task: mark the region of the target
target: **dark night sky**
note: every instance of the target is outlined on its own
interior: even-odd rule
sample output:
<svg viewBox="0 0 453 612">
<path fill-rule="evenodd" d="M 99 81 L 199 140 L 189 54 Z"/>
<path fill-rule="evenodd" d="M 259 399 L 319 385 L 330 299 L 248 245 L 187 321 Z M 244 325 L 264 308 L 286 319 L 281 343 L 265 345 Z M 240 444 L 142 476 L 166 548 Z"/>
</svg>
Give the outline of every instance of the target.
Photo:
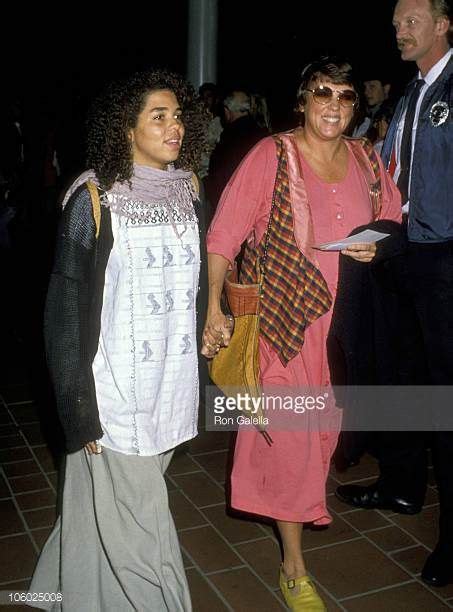
<svg viewBox="0 0 453 612">
<path fill-rule="evenodd" d="M 414 70 L 414 65 L 401 62 L 396 46 L 392 22 L 392 16 L 395 0 L 349 0 L 337 1 L 301 0 L 293 2 L 284 0 L 275 0 L 263 9 L 264 3 L 248 2 L 220 2 L 219 63 L 219 82 L 242 82 L 266 94 L 273 107 L 292 107 L 302 68 L 309 62 L 321 54 L 337 54 L 348 59 L 356 70 L 366 78 L 381 72 L 396 84 L 394 89 L 402 89 Z M 242 11 L 232 10 L 232 6 L 242 6 Z"/>
<path fill-rule="evenodd" d="M 242 84 L 267 95 L 273 108 L 291 106 L 301 70 L 306 63 L 321 53 L 329 52 L 345 54 L 358 69 L 369 64 L 385 67 L 398 85 L 404 85 L 413 67 L 400 61 L 391 24 L 393 0 L 360 1 L 276 0 L 268 3 L 244 0 L 219 0 L 218 84 Z M 27 24 L 18 29 L 19 17 L 11 20 L 10 36 L 2 36 L 0 43 L 5 68 L 3 80 L 14 91 L 20 91 L 28 101 L 32 99 L 40 107 L 59 105 L 75 93 L 86 93 L 100 88 L 110 78 L 132 70 L 152 66 L 163 66 L 185 73 L 187 30 L 187 0 L 177 0 L 172 3 L 154 3 L 116 13 L 114 9 L 104 16 L 91 16 L 82 10 L 72 15 L 67 10 L 75 10 L 75 5 L 66 5 L 66 14 L 27 14 Z M 24 58 L 18 57 L 20 50 Z"/>
</svg>

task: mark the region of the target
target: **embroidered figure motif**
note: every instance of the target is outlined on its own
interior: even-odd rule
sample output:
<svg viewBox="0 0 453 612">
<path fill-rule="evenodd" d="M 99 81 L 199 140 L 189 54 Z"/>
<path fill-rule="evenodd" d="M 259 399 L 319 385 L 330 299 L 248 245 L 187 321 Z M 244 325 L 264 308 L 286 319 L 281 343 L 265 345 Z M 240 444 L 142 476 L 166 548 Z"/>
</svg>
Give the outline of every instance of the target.
<svg viewBox="0 0 453 612">
<path fill-rule="evenodd" d="M 147 255 L 147 258 L 144 259 L 144 261 L 147 261 L 147 268 L 151 268 L 155 262 L 157 260 L 156 259 L 152 253 L 150 247 L 146 247 L 145 251 Z"/>
<path fill-rule="evenodd" d="M 172 265 L 173 257 L 173 255 L 167 246 L 163 246 L 163 266 L 166 267 Z"/>
<path fill-rule="evenodd" d="M 187 299 L 185 301 L 189 302 L 188 303 L 186 310 L 190 310 L 193 309 L 194 303 L 194 292 L 192 289 L 188 289 L 186 292 Z"/>
<path fill-rule="evenodd" d="M 187 258 L 188 257 L 185 263 L 185 265 L 188 265 L 193 263 L 195 259 L 195 254 L 192 250 L 191 246 L 189 245 L 187 245 L 183 247 L 187 254 Z"/>
<path fill-rule="evenodd" d="M 165 296 L 166 308 L 167 312 L 175 310 L 174 309 L 174 300 L 172 294 L 172 293 L 170 290 L 166 292 Z"/>
<path fill-rule="evenodd" d="M 152 308 L 151 313 L 151 314 L 155 314 L 160 310 L 161 306 L 157 300 L 155 298 L 155 294 L 151 293 L 147 295 L 147 298 L 150 303 L 150 307 Z"/>
<path fill-rule="evenodd" d="M 183 346 L 182 354 L 187 354 L 191 352 L 192 352 L 192 343 L 189 335 L 185 334 L 182 338 L 182 348 Z"/>
<path fill-rule="evenodd" d="M 431 122 L 434 127 L 437 127 L 445 123 L 449 115 L 450 111 L 449 107 L 447 103 L 443 101 L 438 101 L 434 103 L 430 110 L 429 117 Z"/>
<path fill-rule="evenodd" d="M 143 357 L 142 361 L 150 361 L 153 354 L 153 352 L 151 348 L 150 349 L 150 345 L 149 341 L 145 341 L 142 343 L 142 347 L 145 353 L 144 357 Z"/>
</svg>

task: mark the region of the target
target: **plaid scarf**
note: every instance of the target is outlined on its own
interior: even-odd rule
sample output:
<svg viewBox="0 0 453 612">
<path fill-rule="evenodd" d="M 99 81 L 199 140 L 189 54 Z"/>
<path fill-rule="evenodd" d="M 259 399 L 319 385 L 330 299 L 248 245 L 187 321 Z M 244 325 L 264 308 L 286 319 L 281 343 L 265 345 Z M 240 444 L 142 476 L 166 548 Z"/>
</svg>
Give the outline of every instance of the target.
<svg viewBox="0 0 453 612">
<path fill-rule="evenodd" d="M 289 182 L 287 151 L 281 138 L 274 137 L 277 146 L 278 166 L 273 196 L 273 205 L 269 222 L 268 231 L 259 244 L 254 248 L 247 245 L 245 250 L 241 268 L 241 283 L 256 283 L 256 259 L 264 260 L 264 276 L 262 280 L 262 294 L 260 304 L 260 333 L 277 353 L 284 366 L 301 351 L 304 341 L 304 333 L 307 326 L 329 310 L 332 304 L 332 299 L 327 284 L 320 271 L 298 248 L 294 234 L 292 209 Z M 267 237 L 267 253 L 265 256 L 266 235 Z"/>
</svg>

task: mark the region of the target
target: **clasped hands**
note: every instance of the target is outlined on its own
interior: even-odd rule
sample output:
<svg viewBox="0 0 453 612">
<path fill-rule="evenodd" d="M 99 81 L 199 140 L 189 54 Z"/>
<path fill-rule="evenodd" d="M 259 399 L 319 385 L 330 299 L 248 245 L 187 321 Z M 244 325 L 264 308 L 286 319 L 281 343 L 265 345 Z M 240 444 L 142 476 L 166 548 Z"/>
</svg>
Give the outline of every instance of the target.
<svg viewBox="0 0 453 612">
<path fill-rule="evenodd" d="M 230 315 L 225 315 L 221 312 L 216 313 L 208 316 L 203 333 L 203 345 L 200 353 L 209 359 L 211 359 L 219 352 L 220 348 L 228 346 L 230 340 L 234 329 L 234 318 Z"/>
<path fill-rule="evenodd" d="M 215 312 L 208 315 L 202 337 L 203 345 L 200 353 L 209 359 L 211 359 L 216 355 L 222 347 L 228 346 L 230 340 L 234 329 L 234 318 L 230 315 L 224 315 L 219 309 Z M 368 263 L 375 257 L 376 251 L 376 243 L 359 243 L 350 245 L 345 249 L 341 250 L 342 254 L 350 257 L 357 261 Z"/>
</svg>

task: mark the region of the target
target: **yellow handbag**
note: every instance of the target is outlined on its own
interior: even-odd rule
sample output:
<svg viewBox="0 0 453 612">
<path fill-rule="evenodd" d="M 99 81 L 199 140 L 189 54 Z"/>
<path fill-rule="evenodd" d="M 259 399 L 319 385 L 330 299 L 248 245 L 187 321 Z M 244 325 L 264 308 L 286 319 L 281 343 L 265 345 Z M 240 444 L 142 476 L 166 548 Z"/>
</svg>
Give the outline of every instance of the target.
<svg viewBox="0 0 453 612">
<path fill-rule="evenodd" d="M 236 282 L 237 276 L 236 267 L 227 273 L 224 284 L 224 290 L 229 308 L 234 317 L 234 330 L 228 346 L 221 349 L 209 364 L 209 371 L 211 379 L 227 396 L 234 396 L 238 393 L 247 394 L 251 397 L 262 398 L 261 391 L 259 361 L 259 310 L 262 274 L 258 271 L 258 283 L 245 285 Z M 271 437 L 265 429 L 263 409 L 255 405 L 254 410 L 258 421 L 257 428 L 270 446 L 273 442 Z"/>
<path fill-rule="evenodd" d="M 262 258 L 257 258 L 256 266 L 257 284 L 244 284 L 238 283 L 237 266 L 227 272 L 224 283 L 224 292 L 230 311 L 234 317 L 234 330 L 228 346 L 220 349 L 208 366 L 211 379 L 227 396 L 235 396 L 239 393 L 246 393 L 251 397 L 259 398 L 263 401 L 260 378 L 259 357 L 259 335 L 260 305 L 271 226 L 276 202 L 275 193 L 277 184 L 275 185 L 271 209 L 264 242 L 264 249 Z M 274 442 L 265 427 L 266 420 L 261 405 L 254 406 L 259 423 L 257 427 L 269 446 Z"/>
<path fill-rule="evenodd" d="M 227 272 L 224 283 L 224 293 L 235 322 L 234 330 L 228 346 L 220 349 L 208 366 L 211 379 L 227 396 L 234 396 L 238 393 L 246 393 L 251 397 L 263 399 L 260 379 L 259 356 L 259 338 L 260 302 L 265 273 L 265 266 L 273 217 L 276 204 L 276 195 L 278 176 L 277 170 L 270 213 L 265 236 L 263 254 L 261 258 L 257 258 L 256 267 L 257 284 L 244 284 L 238 283 L 237 267 Z M 260 403 L 255 415 L 260 423 L 256 426 L 270 446 L 273 442 L 271 436 L 265 430 L 265 417 Z M 283 160 L 279 157 L 279 168 Z"/>
<path fill-rule="evenodd" d="M 229 345 L 220 350 L 210 363 L 210 377 L 227 395 L 234 389 L 255 396 L 259 396 L 261 392 L 259 374 L 258 343 L 259 337 L 259 302 L 261 287 L 261 283 L 245 285 L 236 282 L 237 274 L 235 269 L 228 272 L 225 279 L 224 290 L 230 311 L 234 317 L 234 330 Z"/>
</svg>

